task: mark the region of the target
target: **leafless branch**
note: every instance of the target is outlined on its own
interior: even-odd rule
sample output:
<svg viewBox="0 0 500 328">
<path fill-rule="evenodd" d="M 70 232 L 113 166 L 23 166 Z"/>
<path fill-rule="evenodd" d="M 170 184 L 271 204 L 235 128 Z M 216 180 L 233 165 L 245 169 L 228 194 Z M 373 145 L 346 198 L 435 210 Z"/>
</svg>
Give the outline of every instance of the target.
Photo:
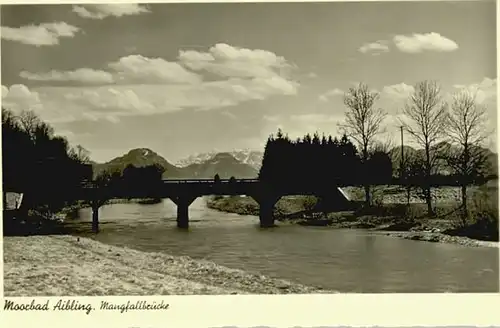
<svg viewBox="0 0 500 328">
<path fill-rule="evenodd" d="M 431 176 L 436 170 L 439 150 L 436 147 L 438 143 L 445 135 L 444 133 L 447 119 L 447 104 L 443 100 L 440 94 L 441 92 L 440 88 L 435 81 L 424 81 L 416 84 L 414 88 L 415 90 L 408 100 L 403 110 L 404 115 L 408 120 L 402 122 L 403 126 L 417 143 L 424 148 L 425 153 L 424 166 L 424 177 L 428 182 Z M 433 214 L 431 203 L 430 185 L 426 185 L 424 190 L 428 207 L 429 214 Z"/>
<path fill-rule="evenodd" d="M 378 93 L 370 91 L 367 85 L 360 83 L 358 86 L 350 88 L 344 95 L 344 103 L 348 109 L 346 113 L 345 121 L 339 125 L 346 134 L 357 142 L 361 150 L 364 161 L 367 158 L 369 149 L 373 144 L 375 136 L 383 132 L 381 125 L 386 116 L 385 110 L 373 106 L 379 97 Z"/>
<path fill-rule="evenodd" d="M 487 160 L 485 152 L 480 146 L 488 135 L 485 130 L 486 114 L 486 107 L 479 104 L 476 99 L 477 94 L 466 90 L 454 94 L 451 109 L 447 116 L 447 127 L 445 131 L 452 144 L 458 146 L 459 150 L 449 155 L 449 161 L 455 172 L 462 176 L 467 177 L 482 170 Z"/>
</svg>

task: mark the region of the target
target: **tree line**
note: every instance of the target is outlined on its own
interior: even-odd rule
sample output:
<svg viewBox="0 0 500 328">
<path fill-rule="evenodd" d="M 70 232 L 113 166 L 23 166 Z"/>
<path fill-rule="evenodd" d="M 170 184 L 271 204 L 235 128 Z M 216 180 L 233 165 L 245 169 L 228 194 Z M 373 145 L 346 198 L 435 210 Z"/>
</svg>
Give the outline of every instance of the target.
<svg viewBox="0 0 500 328">
<path fill-rule="evenodd" d="M 389 155 L 377 149 L 373 149 L 366 163 L 362 162 L 357 149 L 345 133 L 340 139 L 331 135 L 307 134 L 303 137 L 292 140 L 280 129 L 275 136 L 271 135 L 268 139 L 266 144 L 261 168 L 259 174 L 259 179 L 269 183 L 276 187 L 298 186 L 306 188 L 325 189 L 331 189 L 331 185 L 358 184 L 367 181 L 373 183 L 389 182 L 392 177 L 392 164 Z"/>
<path fill-rule="evenodd" d="M 334 182 L 363 186 L 365 193 L 365 205 L 370 206 L 371 186 L 377 182 L 390 182 L 394 169 L 388 150 L 381 146 L 380 135 L 386 132 L 384 126 L 388 111 L 376 106 L 380 93 L 371 90 L 364 82 L 350 88 L 344 95 L 343 100 L 346 109 L 344 120 L 338 125 L 343 134 L 340 140 L 330 136 L 308 135 L 293 141 L 280 130 L 276 136 L 271 135 L 267 141 L 259 177 L 264 180 L 283 186 L 294 181 L 302 183 L 308 182 L 319 186 L 328 185 Z M 434 215 L 431 190 L 433 183 L 453 180 L 460 186 L 462 207 L 467 214 L 467 189 L 470 184 L 479 181 L 483 181 L 489 168 L 485 150 L 480 146 L 488 135 L 485 128 L 486 108 L 477 101 L 476 93 L 464 89 L 454 94 L 451 102 L 446 102 L 439 85 L 433 81 L 422 81 L 415 85 L 403 108 L 399 124 L 407 135 L 424 150 L 421 156 L 402 152 L 397 175 L 398 181 L 407 188 L 408 192 L 413 188 L 418 188 L 426 202 L 429 215 Z M 448 176 L 437 179 L 441 174 L 438 166 L 444 162 L 452 169 Z M 441 147 L 444 142 L 454 147 Z"/>
<path fill-rule="evenodd" d="M 48 215 L 59 211 L 64 207 L 79 201 L 84 183 L 93 182 L 100 187 L 109 187 L 108 190 L 132 189 L 145 190 L 155 183 L 161 182 L 164 168 L 159 165 L 152 165 L 144 167 L 136 167 L 130 164 L 122 171 L 111 172 L 105 171 L 95 175 L 90 161 L 89 152 L 80 145 L 71 147 L 66 138 L 54 134 L 54 130 L 50 125 L 43 121 L 32 111 L 23 111 L 16 115 L 12 111 L 2 108 L 2 159 L 4 196 L 6 191 L 23 193 L 23 208 L 30 210 L 36 210 L 39 214 Z M 109 198 L 95 201 L 104 202 Z"/>
<path fill-rule="evenodd" d="M 132 198 L 133 193 L 137 194 L 137 199 L 142 197 L 149 191 L 154 191 L 156 187 L 161 186 L 162 178 L 165 168 L 158 164 L 154 164 L 145 166 L 137 167 L 132 164 L 128 164 L 123 170 L 117 170 L 111 171 L 105 170 L 96 175 L 93 182 L 98 187 L 102 189 L 106 189 L 106 192 L 110 192 L 115 196 L 124 191 L 124 198 Z M 103 197 L 99 201 L 104 202 L 110 197 Z M 98 207 L 102 205 L 103 204 L 99 204 Z"/>
<path fill-rule="evenodd" d="M 92 168 L 89 164 L 88 152 L 81 146 L 71 147 L 64 137 L 56 136 L 52 127 L 38 118 L 32 111 L 24 111 L 16 116 L 12 111 L 2 108 L 2 161 L 4 198 L 6 190 L 23 193 L 23 206 L 32 209 L 37 209 L 55 212 L 72 201 L 68 195 L 80 188 L 82 181 L 92 179 Z"/>
</svg>

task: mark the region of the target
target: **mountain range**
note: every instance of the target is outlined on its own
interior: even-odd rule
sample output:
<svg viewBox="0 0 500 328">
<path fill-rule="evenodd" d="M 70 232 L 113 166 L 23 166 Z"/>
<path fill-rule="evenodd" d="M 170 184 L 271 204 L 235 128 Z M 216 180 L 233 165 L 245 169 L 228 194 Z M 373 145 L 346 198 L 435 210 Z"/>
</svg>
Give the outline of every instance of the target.
<svg viewBox="0 0 500 328">
<path fill-rule="evenodd" d="M 252 150 L 235 150 L 227 152 L 210 152 L 193 155 L 179 161 L 175 164 L 170 163 L 164 158 L 150 149 L 146 148 L 136 148 L 121 156 L 113 159 L 105 163 L 92 163 L 95 173 L 98 174 L 103 171 L 122 171 L 126 166 L 131 165 L 138 167 L 156 164 L 160 165 L 165 169 L 164 178 L 176 178 L 211 179 L 217 174 L 222 178 L 229 178 L 233 176 L 239 178 L 253 178 L 257 177 L 262 162 L 263 152 Z M 488 163 L 490 167 L 490 173 L 496 175 L 498 170 L 497 158 L 497 154 L 486 148 L 481 149 L 486 153 Z M 401 161 L 401 147 L 394 147 L 389 152 L 395 172 L 397 172 Z M 423 156 L 423 150 L 413 148 L 409 146 L 404 146 L 404 150 L 405 154 L 415 156 Z M 445 174 L 450 172 L 451 170 L 443 160 L 440 164 L 440 171 Z M 452 146 L 446 143 L 442 143 L 437 146 L 442 149 L 445 148 L 453 150 L 457 150 Z"/>
<path fill-rule="evenodd" d="M 498 175 L 498 154 L 487 148 L 477 147 L 476 150 L 480 151 L 486 158 L 487 175 Z M 408 146 L 403 146 L 403 150 L 405 158 L 425 158 L 425 153 L 424 149 L 418 149 Z M 389 152 L 393 165 L 394 172 L 397 173 L 401 164 L 401 147 L 394 147 Z M 433 147 L 441 152 L 450 154 L 454 153 L 457 154 L 460 150 L 456 147 L 446 142 L 442 142 Z M 452 168 L 448 165 L 444 159 L 436 159 L 436 166 L 439 172 L 443 174 L 449 174 L 453 172 Z"/>
<path fill-rule="evenodd" d="M 227 152 L 222 152 L 224 154 L 228 154 L 230 155 L 240 162 L 251 166 L 257 170 L 259 170 L 261 165 L 263 156 L 263 152 L 254 150 L 246 149 L 239 150 L 235 150 Z M 200 153 L 192 155 L 188 157 L 178 161 L 175 165 L 179 167 L 186 167 L 193 164 L 200 164 L 210 160 L 215 156 L 221 152 L 215 151 Z"/>
<path fill-rule="evenodd" d="M 239 160 L 231 153 L 227 152 L 215 153 L 211 156 L 199 157 L 194 156 L 190 161 L 186 160 L 182 162 L 183 166 L 174 165 L 158 154 L 150 149 L 146 148 L 136 148 L 121 156 L 113 159 L 105 163 L 93 163 L 94 173 L 98 174 L 103 171 L 107 171 L 111 172 L 118 171 L 122 171 L 129 165 L 133 165 L 137 167 L 142 167 L 155 164 L 159 165 L 165 169 L 164 178 L 191 178 L 196 179 L 213 178 L 217 173 L 222 178 L 229 178 L 233 176 L 239 178 L 256 178 L 259 170 L 255 167 Z"/>
</svg>

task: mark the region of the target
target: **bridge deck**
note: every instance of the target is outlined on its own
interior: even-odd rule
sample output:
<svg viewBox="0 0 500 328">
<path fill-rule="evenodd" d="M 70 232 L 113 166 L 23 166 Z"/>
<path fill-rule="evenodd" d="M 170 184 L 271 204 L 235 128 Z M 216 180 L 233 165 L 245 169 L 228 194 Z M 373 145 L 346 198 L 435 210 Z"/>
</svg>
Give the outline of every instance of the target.
<svg viewBox="0 0 500 328">
<path fill-rule="evenodd" d="M 216 181 L 213 179 L 167 179 L 154 183 L 144 183 L 140 181 L 136 183 L 124 183 L 112 188 L 101 188 L 91 183 L 85 185 L 80 198 L 87 199 L 98 197 L 111 199 L 128 198 L 161 198 L 198 197 L 210 195 L 245 195 L 254 197 L 266 197 L 272 195 L 286 196 L 293 195 L 310 195 L 332 197 L 339 200 L 349 200 L 349 197 L 345 194 L 341 188 L 349 186 L 354 186 L 356 184 L 324 184 L 320 186 L 313 183 L 302 184 L 293 182 L 288 185 L 276 187 L 256 179 L 221 179 Z M 395 178 L 389 183 L 375 183 L 370 185 L 401 185 L 400 179 Z M 445 183 L 433 184 L 433 187 L 440 186 L 456 186 L 459 184 L 449 180 Z"/>
</svg>

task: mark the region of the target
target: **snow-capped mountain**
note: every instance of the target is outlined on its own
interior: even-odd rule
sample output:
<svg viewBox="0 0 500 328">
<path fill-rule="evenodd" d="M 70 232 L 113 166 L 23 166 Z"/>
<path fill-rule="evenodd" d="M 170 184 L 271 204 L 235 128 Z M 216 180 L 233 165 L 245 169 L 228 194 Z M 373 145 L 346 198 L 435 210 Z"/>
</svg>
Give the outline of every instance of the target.
<svg viewBox="0 0 500 328">
<path fill-rule="evenodd" d="M 216 151 L 211 151 L 213 152 L 200 153 L 191 155 L 187 157 L 176 162 L 175 165 L 178 167 L 186 167 L 192 164 L 199 164 L 207 161 L 213 158 L 217 153 Z"/>
<path fill-rule="evenodd" d="M 256 178 L 258 175 L 258 170 L 250 165 L 243 163 L 238 160 L 228 152 L 221 152 L 216 154 L 208 160 L 200 163 L 194 163 L 180 169 L 184 177 L 189 178 L 213 178 L 217 173 L 220 178 L 227 179 L 233 176 L 240 178 Z"/>
<path fill-rule="evenodd" d="M 127 153 L 108 162 L 100 164 L 94 164 L 94 169 L 97 175 L 101 171 L 118 172 L 122 172 L 129 165 L 140 167 L 157 164 L 165 168 L 164 178 L 212 178 L 217 174 L 222 178 L 229 178 L 232 176 L 240 178 L 253 178 L 257 177 L 259 169 L 250 164 L 260 163 L 259 154 L 251 151 L 217 152 L 204 154 L 190 157 L 192 163 L 183 162 L 184 165 L 173 165 L 164 158 L 150 149 L 146 148 L 139 148 L 131 150 Z M 238 157 L 236 159 L 235 153 Z"/>
<path fill-rule="evenodd" d="M 195 154 L 188 157 L 177 162 L 175 166 L 182 167 L 186 167 L 193 164 L 200 164 L 209 161 L 214 158 L 217 154 L 222 153 L 228 153 L 238 160 L 240 162 L 251 166 L 257 170 L 259 170 L 261 165 L 263 156 L 263 152 L 249 149 L 243 149 L 239 150 L 235 150 L 226 152 L 217 151 L 213 151 L 204 153 Z"/>
</svg>

